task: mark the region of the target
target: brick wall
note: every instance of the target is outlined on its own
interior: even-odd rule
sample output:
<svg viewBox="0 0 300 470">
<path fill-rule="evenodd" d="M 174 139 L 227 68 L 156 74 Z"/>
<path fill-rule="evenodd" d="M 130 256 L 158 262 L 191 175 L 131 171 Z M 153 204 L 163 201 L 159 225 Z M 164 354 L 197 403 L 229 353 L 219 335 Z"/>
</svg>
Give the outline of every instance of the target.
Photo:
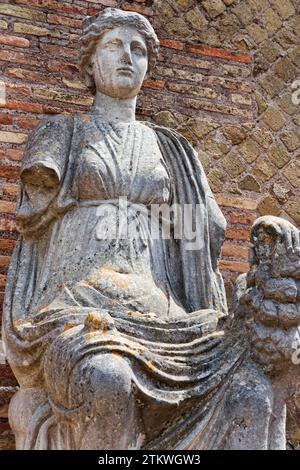
<svg viewBox="0 0 300 470">
<path fill-rule="evenodd" d="M 14 217 L 20 162 L 28 134 L 45 114 L 87 112 L 92 102 L 92 98 L 79 77 L 77 65 L 78 47 L 82 16 L 95 14 L 106 6 L 115 6 L 137 11 L 147 16 L 153 24 L 161 41 L 161 51 L 154 75 L 145 82 L 138 104 L 139 119 L 151 120 L 177 129 L 193 143 L 206 170 L 211 186 L 228 221 L 227 239 L 223 249 L 221 265 L 229 298 L 234 281 L 239 273 L 246 271 L 250 223 L 259 215 L 267 214 L 282 215 L 300 226 L 299 192 L 300 188 L 300 124 L 299 107 L 292 103 L 292 83 L 300 77 L 300 21 L 298 0 L 140 0 L 132 1 L 110 0 L 71 1 L 39 0 L 0 0 L 0 81 L 5 83 L 6 101 L 0 109 L 0 298 L 2 302 L 6 279 L 6 272 L 17 235 Z M 7 366 L 0 366 L 0 449 L 12 446 L 13 440 L 6 420 L 7 404 L 16 384 Z M 300 431 L 296 424 L 300 414 L 292 405 L 290 416 L 290 434 L 292 440 L 300 439 Z"/>
</svg>

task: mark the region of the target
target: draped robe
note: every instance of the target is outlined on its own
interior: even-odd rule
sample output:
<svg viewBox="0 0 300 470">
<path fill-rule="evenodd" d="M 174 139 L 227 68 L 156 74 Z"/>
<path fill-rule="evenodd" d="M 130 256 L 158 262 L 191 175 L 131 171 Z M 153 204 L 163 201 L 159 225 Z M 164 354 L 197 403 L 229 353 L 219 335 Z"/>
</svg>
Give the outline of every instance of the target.
<svg viewBox="0 0 300 470">
<path fill-rule="evenodd" d="M 4 306 L 3 332 L 9 362 L 21 386 L 18 399 L 31 410 L 27 425 L 28 430 L 18 446 L 37 449 L 76 448 L 80 445 L 75 430 L 77 421 L 84 420 L 86 409 L 84 392 L 75 398 L 68 393 L 72 371 L 77 363 L 95 355 L 110 352 L 126 358 L 131 367 L 132 381 L 142 402 L 145 427 L 144 448 L 222 448 L 224 429 L 221 404 L 233 373 L 243 360 L 245 349 L 239 338 L 227 337 L 219 326 L 220 319 L 227 315 L 225 292 L 218 266 L 218 261 L 225 231 L 225 220 L 216 203 L 196 153 L 185 139 L 174 131 L 148 123 L 113 126 L 93 114 L 80 116 L 55 116 L 43 121 L 30 137 L 22 165 L 20 198 L 17 212 L 21 233 L 11 261 Z M 171 237 L 165 239 L 159 230 L 159 237 L 153 241 L 149 235 L 149 208 L 153 202 L 192 206 L 200 245 L 190 250 L 190 240 L 183 234 L 181 239 L 174 239 L 174 225 L 171 224 Z M 102 240 L 101 235 L 114 221 L 101 212 L 99 229 L 98 209 L 104 202 L 114 206 L 117 199 L 125 196 L 129 201 L 126 215 L 134 218 L 138 205 L 147 208 L 139 223 L 144 236 L 136 240 Z M 109 329 L 96 331 L 86 328 L 84 321 L 88 314 L 97 311 L 107 314 Z M 153 409 L 162 419 L 153 424 Z M 156 154 L 157 166 L 151 164 Z M 219 422 L 219 433 L 214 431 Z M 166 420 L 163 409 L 168 411 Z"/>
</svg>

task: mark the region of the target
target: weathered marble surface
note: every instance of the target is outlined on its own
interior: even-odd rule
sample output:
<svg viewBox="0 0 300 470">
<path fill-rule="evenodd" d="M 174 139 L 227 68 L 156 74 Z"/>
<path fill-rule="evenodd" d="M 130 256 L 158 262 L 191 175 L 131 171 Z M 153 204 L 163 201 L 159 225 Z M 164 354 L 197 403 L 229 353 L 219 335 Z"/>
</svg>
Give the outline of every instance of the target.
<svg viewBox="0 0 300 470">
<path fill-rule="evenodd" d="M 136 97 L 150 65 L 154 64 L 158 41 L 148 21 L 136 14 L 107 8 L 102 16 L 87 20 L 82 42 L 81 69 L 95 96 L 95 106 L 89 115 L 52 117 L 43 121 L 30 137 L 23 162 L 18 217 L 21 232 L 8 275 L 3 328 L 9 362 L 20 384 L 20 390 L 11 401 L 9 415 L 19 449 L 281 449 L 285 447 L 285 405 L 298 372 L 292 361 L 293 343 L 299 339 L 299 230 L 280 218 L 261 218 L 253 227 L 254 254 L 247 279 L 240 278 L 234 301 L 235 316 L 228 318 L 224 286 L 217 266 L 227 224 L 216 203 L 196 154 L 185 139 L 173 131 L 135 120 Z M 150 237 L 149 216 L 153 204 L 200 207 L 192 216 L 200 242 L 193 250 L 188 235 L 176 238 L 176 219 L 170 223 L 171 238 L 166 239 L 157 218 L 157 238 Z M 121 228 L 134 222 L 134 236 L 124 237 L 122 230 L 110 238 L 116 220 Z M 128 202 L 116 212 L 120 197 Z"/>
</svg>

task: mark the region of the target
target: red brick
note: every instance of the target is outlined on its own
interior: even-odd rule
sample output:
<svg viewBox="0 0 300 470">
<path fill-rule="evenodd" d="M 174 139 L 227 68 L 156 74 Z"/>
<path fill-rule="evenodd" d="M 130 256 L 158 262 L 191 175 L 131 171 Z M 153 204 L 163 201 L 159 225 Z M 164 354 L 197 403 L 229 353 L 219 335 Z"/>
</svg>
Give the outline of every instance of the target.
<svg viewBox="0 0 300 470">
<path fill-rule="evenodd" d="M 249 241 L 250 239 L 250 233 L 249 229 L 233 228 L 228 228 L 226 232 L 226 237 L 230 239 L 239 240 L 245 240 Z"/>
<path fill-rule="evenodd" d="M 40 121 L 37 119 L 32 118 L 28 117 L 23 117 L 21 118 L 16 118 L 15 121 L 18 127 L 31 130 L 35 128 L 38 124 Z"/>
<path fill-rule="evenodd" d="M 229 216 L 231 224 L 241 224 L 249 226 L 251 226 L 255 219 L 256 219 L 256 215 L 254 214 L 241 213 L 237 212 L 231 212 Z"/>
<path fill-rule="evenodd" d="M 61 108 L 45 104 L 43 109 L 45 114 L 47 114 L 54 115 L 59 114 L 63 112 L 63 108 Z"/>
<path fill-rule="evenodd" d="M 153 16 L 153 12 L 151 8 L 145 7 L 143 7 L 137 4 L 133 3 L 125 3 L 123 4 L 122 5 L 122 9 L 125 10 L 130 11 L 134 11 L 143 15 L 148 16 Z"/>
<path fill-rule="evenodd" d="M 42 108 L 41 104 L 37 103 L 23 102 L 10 100 L 6 100 L 5 107 L 8 109 L 13 109 L 21 111 L 23 111 L 31 113 L 42 113 Z"/>
<path fill-rule="evenodd" d="M 60 45 L 44 44 L 40 44 L 40 49 L 52 55 L 52 57 L 57 55 L 64 57 L 68 57 L 77 59 L 78 57 L 78 50 L 73 48 L 70 48 Z"/>
<path fill-rule="evenodd" d="M 143 85 L 145 88 L 158 89 L 163 89 L 165 85 L 165 82 L 162 80 L 158 80 L 148 79 L 144 81 Z"/>
<path fill-rule="evenodd" d="M 3 125 L 9 125 L 13 124 L 13 117 L 10 115 L 2 113 L 0 113 L 0 124 Z"/>
<path fill-rule="evenodd" d="M 249 264 L 247 263 L 235 261 L 221 260 L 220 263 L 220 268 L 223 270 L 227 270 L 240 273 L 244 273 L 248 272 L 249 268 Z"/>
<path fill-rule="evenodd" d="M 2 165 L 0 165 L 0 178 L 19 179 L 20 172 L 20 168 L 16 166 Z"/>
<path fill-rule="evenodd" d="M 20 64 L 26 64 L 30 65 L 39 66 L 41 65 L 41 61 L 38 59 L 33 59 L 31 55 L 19 52 L 4 50 L 0 50 L 0 60 L 11 62 L 16 62 Z"/>
<path fill-rule="evenodd" d="M 248 259 L 248 251 L 249 251 L 247 247 L 225 242 L 222 248 L 222 256 L 227 257 L 240 259 L 240 258 L 244 259 Z"/>
<path fill-rule="evenodd" d="M 16 205 L 15 203 L 10 201 L 0 200 L 0 213 L 9 213 L 14 214 L 16 210 Z"/>
<path fill-rule="evenodd" d="M 88 14 L 88 16 L 94 16 L 98 14 L 98 12 L 99 14 L 101 10 L 98 8 L 89 8 L 87 12 Z"/>
<path fill-rule="evenodd" d="M 6 154 L 9 159 L 15 161 L 20 161 L 22 159 L 23 153 L 21 150 L 11 149 L 7 149 L 7 150 Z"/>
<path fill-rule="evenodd" d="M 48 69 L 49 70 L 53 72 L 68 73 L 74 76 L 74 74 L 78 74 L 78 67 L 77 65 L 56 60 L 51 60 L 53 61 L 49 61 L 46 65 Z"/>
<path fill-rule="evenodd" d="M 5 183 L 3 187 L 3 194 L 9 196 L 16 197 L 18 193 L 19 189 L 19 185 L 14 183 Z"/>
<path fill-rule="evenodd" d="M 58 79 L 52 76 L 50 72 L 38 72 L 26 69 L 16 68 L 6 68 L 5 70 L 5 74 L 6 76 L 28 81 L 39 81 L 44 84 L 57 84 L 58 80 Z"/>
<path fill-rule="evenodd" d="M 223 49 L 215 48 L 200 46 L 187 45 L 186 48 L 187 51 L 197 54 L 213 57 L 242 63 L 249 64 L 251 60 L 249 54 L 241 54 L 232 52 L 228 50 Z"/>
<path fill-rule="evenodd" d="M 3 44 L 15 47 L 26 48 L 30 47 L 30 41 L 27 39 L 15 36 L 0 34 L 0 43 Z"/>
<path fill-rule="evenodd" d="M 10 256 L 8 256 L 0 255 L 0 267 L 8 267 L 10 262 Z M 0 219 L 0 227 L 1 225 L 1 220 L 3 219 Z"/>
<path fill-rule="evenodd" d="M 7 277 L 6 275 L 0 275 L 0 288 L 3 287 L 1 288 L 5 287 L 6 283 Z"/>
<path fill-rule="evenodd" d="M 18 231 L 17 224 L 15 220 L 11 219 L 7 219 L 1 218 L 0 221 L 0 230 L 4 232 L 8 232 L 17 233 Z"/>
<path fill-rule="evenodd" d="M 16 84 L 6 83 L 6 92 L 11 95 L 11 94 L 16 95 L 28 96 L 28 98 L 31 94 L 31 89 L 29 86 L 21 85 Z"/>
<path fill-rule="evenodd" d="M 178 41 L 173 40 L 169 39 L 161 39 L 160 42 L 161 46 L 164 47 L 179 50 L 183 50 L 184 48 L 184 44 Z"/>
<path fill-rule="evenodd" d="M 0 239 L 0 250 L 3 251 L 12 252 L 16 244 L 16 240 L 8 239 Z"/>
<path fill-rule="evenodd" d="M 84 8 L 77 5 L 67 4 L 69 3 L 63 3 L 53 0 L 15 0 L 15 3 L 28 5 L 29 4 L 34 5 L 37 7 L 51 9 L 57 11 L 61 11 L 67 13 L 81 15 L 85 14 L 84 13 Z"/>
<path fill-rule="evenodd" d="M 78 28 L 76 29 L 82 28 L 82 20 L 75 19 L 67 17 L 57 15 L 53 14 L 48 14 L 47 18 L 49 23 L 57 24 L 71 27 L 72 28 Z"/>
</svg>

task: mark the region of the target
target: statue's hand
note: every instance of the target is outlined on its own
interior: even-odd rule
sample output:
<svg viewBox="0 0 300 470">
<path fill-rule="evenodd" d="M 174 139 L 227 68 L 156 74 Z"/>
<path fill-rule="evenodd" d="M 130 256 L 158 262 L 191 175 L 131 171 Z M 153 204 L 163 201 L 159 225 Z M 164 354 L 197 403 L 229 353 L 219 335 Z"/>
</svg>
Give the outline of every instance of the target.
<svg viewBox="0 0 300 470">
<path fill-rule="evenodd" d="M 254 223 L 252 227 L 252 237 L 254 244 L 257 238 L 261 236 L 263 230 L 271 235 L 276 236 L 282 240 L 288 253 L 297 252 L 295 253 L 300 253 L 300 233 L 297 227 L 288 221 L 279 217 L 273 216 L 264 216 L 257 219 Z"/>
<path fill-rule="evenodd" d="M 250 270 L 247 275 L 247 285 L 239 300 L 238 314 L 247 319 L 247 325 L 249 329 L 252 354 L 254 360 L 262 366 L 268 372 L 287 370 L 294 364 L 295 350 L 300 342 L 300 259 L 299 230 L 289 222 L 274 216 L 266 216 L 256 220 L 252 228 L 253 253 Z"/>
</svg>

